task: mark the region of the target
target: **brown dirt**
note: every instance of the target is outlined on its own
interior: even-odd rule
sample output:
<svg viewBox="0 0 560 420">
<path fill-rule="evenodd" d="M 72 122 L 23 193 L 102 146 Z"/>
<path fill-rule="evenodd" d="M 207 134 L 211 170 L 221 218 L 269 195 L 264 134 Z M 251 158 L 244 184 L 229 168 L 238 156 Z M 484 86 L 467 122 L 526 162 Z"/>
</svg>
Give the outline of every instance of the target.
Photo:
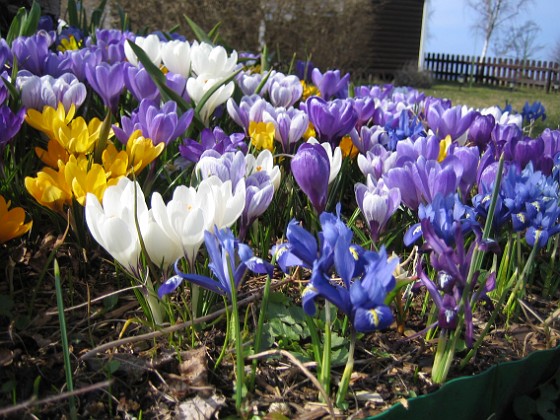
<svg viewBox="0 0 560 420">
<path fill-rule="evenodd" d="M 131 419 L 140 415 L 144 418 L 189 418 L 193 411 L 179 414 L 194 407 L 212 414 L 214 404 L 221 418 L 234 414 L 232 353 L 227 353 L 217 369 L 215 364 L 224 343 L 225 321 L 221 318 L 211 326 L 197 329 L 193 346 L 190 328 L 148 339 L 139 338 L 152 330 L 141 322 L 144 317 L 131 290 L 119 293 L 118 303 L 94 299 L 128 287 L 127 280 L 116 275 L 113 267 L 98 251 L 85 254 L 64 242 L 56 253 L 62 272 L 74 389 L 81 393 L 76 398 L 80 418 L 116 418 Z M 1 249 L 0 259 L 8 261 L 5 281 L 0 282 L 0 295 L 11 296 L 11 317 L 0 316 L 0 417 L 11 409 L 17 418 L 61 418 L 69 415 L 68 400 L 62 393 L 67 392 L 53 278 L 49 257 L 54 245 L 60 245 L 61 238 L 47 234 L 39 243 L 27 243 L 22 240 L 17 248 Z M 406 339 L 393 328 L 364 336 L 357 342 L 355 370 L 351 381 L 347 412 L 339 412 L 340 417 L 361 418 L 381 412 L 402 399 L 431 392 L 438 389 L 429 379 L 435 342 L 427 342 L 421 337 Z M 302 368 L 314 373 L 314 363 L 298 364 L 279 353 L 276 342 L 272 347 L 276 354 L 257 359 L 256 389 L 247 395 L 246 412 L 262 415 L 274 410 L 289 418 L 311 419 L 328 417 L 325 405 L 318 403 L 318 391 Z M 533 314 L 528 313 L 506 329 L 500 326 L 487 336 L 477 355 L 463 372 L 452 366 L 450 378 L 478 373 L 499 362 L 518 359 L 535 350 L 553 347 L 558 344 L 558 319 L 546 331 Z M 557 308 L 557 302 L 546 302 L 529 295 L 526 301 L 535 313 L 544 319 Z M 258 299 L 263 280 L 252 279 L 244 284 L 241 298 Z M 423 328 L 419 311 L 413 308 L 406 323 L 407 335 Z M 331 374 L 334 390 L 344 366 L 335 366 Z M 480 329 L 489 314 L 477 312 L 476 331 Z M 296 294 L 293 282 L 281 289 L 288 294 Z M 103 344 L 108 348 L 91 353 Z M 121 336 L 130 341 L 119 343 Z M 251 309 L 250 302 L 241 307 Z M 284 418 L 274 414 L 267 418 Z M 423 299 L 418 296 L 418 307 Z M 40 280 L 46 266 L 46 275 Z"/>
</svg>

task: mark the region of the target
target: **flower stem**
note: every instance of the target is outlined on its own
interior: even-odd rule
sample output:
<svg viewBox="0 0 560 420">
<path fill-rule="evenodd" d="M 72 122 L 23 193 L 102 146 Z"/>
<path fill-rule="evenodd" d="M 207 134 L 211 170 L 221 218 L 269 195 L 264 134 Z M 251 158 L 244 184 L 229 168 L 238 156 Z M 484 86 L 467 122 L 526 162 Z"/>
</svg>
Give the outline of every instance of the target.
<svg viewBox="0 0 560 420">
<path fill-rule="evenodd" d="M 264 322 L 265 315 L 267 310 L 270 292 L 271 277 L 267 276 L 264 288 L 263 297 L 260 309 L 257 327 L 254 344 L 254 353 L 259 353 L 261 348 L 262 334 L 262 330 Z M 254 390 L 254 385 L 255 381 L 256 373 L 257 360 L 255 359 L 252 364 L 252 368 L 250 381 L 249 388 Z M 274 255 L 271 263 L 274 265 L 275 263 L 275 258 Z"/>
<path fill-rule="evenodd" d="M 330 392 L 331 348 L 331 317 L 330 310 L 331 306 L 329 301 L 325 301 L 325 319 L 324 342 L 320 376 L 320 380 L 328 396 Z"/>
<path fill-rule="evenodd" d="M 228 264 L 228 268 L 231 290 L 232 314 L 232 328 L 234 329 L 233 333 L 235 340 L 236 362 L 236 383 L 235 388 L 236 392 L 235 397 L 235 404 L 237 412 L 240 413 L 244 387 L 245 387 L 244 380 L 244 363 L 239 317 L 237 301 L 237 292 L 232 268 L 229 256 L 227 258 Z"/>
<path fill-rule="evenodd" d="M 356 334 L 355 330 L 351 326 L 350 339 L 350 343 L 347 360 L 344 371 L 339 384 L 339 387 L 336 398 L 336 403 L 337 407 L 341 408 L 341 406 L 344 402 L 346 397 L 350 380 L 354 365 L 354 355 L 356 339 Z"/>
<path fill-rule="evenodd" d="M 461 333 L 461 328 L 462 320 L 459 321 L 457 329 L 452 331 L 441 331 L 438 341 L 438 345 L 435 356 L 432 371 L 432 381 L 436 384 L 442 384 L 446 379 L 454 357 L 457 341 L 457 339 Z"/>
</svg>

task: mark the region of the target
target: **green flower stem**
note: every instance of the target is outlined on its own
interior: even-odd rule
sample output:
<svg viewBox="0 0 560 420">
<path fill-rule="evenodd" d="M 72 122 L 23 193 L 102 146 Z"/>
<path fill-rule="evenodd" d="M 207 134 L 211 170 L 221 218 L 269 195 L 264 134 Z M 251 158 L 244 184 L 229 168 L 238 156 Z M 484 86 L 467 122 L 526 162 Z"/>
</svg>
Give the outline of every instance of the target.
<svg viewBox="0 0 560 420">
<path fill-rule="evenodd" d="M 314 319 L 305 313 L 305 320 L 310 332 L 311 341 L 314 359 L 317 364 L 317 369 L 320 374 L 322 369 L 321 350 L 321 344 L 319 339 L 319 335 L 317 331 L 317 327 Z"/>
<path fill-rule="evenodd" d="M 227 255 L 229 278 L 230 278 L 232 313 L 232 323 L 231 325 L 234 330 L 233 335 L 235 339 L 236 363 L 236 384 L 235 388 L 236 392 L 235 399 L 235 404 L 237 412 L 240 413 L 243 395 L 244 381 L 244 362 L 242 345 L 238 307 L 237 300 L 237 292 L 234 279 L 233 270 L 230 263 L 229 255 Z"/>
<path fill-rule="evenodd" d="M 72 392 L 74 390 L 73 385 L 72 370 L 70 360 L 70 356 L 67 333 L 64 312 L 64 305 L 62 295 L 60 272 L 58 261 L 54 258 L 54 273 L 55 281 L 56 297 L 58 312 L 63 353 L 64 367 L 68 392 Z M 70 416 L 71 419 L 77 419 L 77 415 L 76 402 L 74 396 L 69 396 Z"/>
<path fill-rule="evenodd" d="M 517 299 L 522 296 L 523 296 L 525 289 L 527 281 L 526 281 L 533 267 L 533 263 L 538 250 L 538 237 L 526 262 L 523 270 L 519 279 L 516 283 L 509 297 L 504 310 L 507 316 L 508 320 L 511 316 L 515 310 L 516 306 Z"/>
<path fill-rule="evenodd" d="M 456 330 L 448 332 L 446 331 L 441 331 L 438 341 L 438 346 L 436 352 L 432 369 L 432 381 L 436 384 L 442 384 L 446 379 L 454 357 L 458 337 L 460 336 L 462 328 L 462 316 L 460 316 L 458 320 L 458 326 Z"/>
<path fill-rule="evenodd" d="M 346 363 L 344 371 L 339 384 L 339 387 L 336 398 L 336 403 L 337 407 L 341 408 L 346 398 L 347 393 L 351 375 L 353 371 L 354 365 L 354 355 L 356 340 L 356 333 L 353 327 L 350 327 L 350 344 L 348 353 L 348 357 Z"/>
<path fill-rule="evenodd" d="M 329 301 L 325 301 L 325 321 L 324 340 L 324 344 L 322 356 L 322 361 L 320 375 L 320 381 L 328 395 L 330 392 L 331 359 L 331 317 L 330 310 L 331 306 Z"/>
<path fill-rule="evenodd" d="M 229 342 L 230 330 L 229 328 L 231 320 L 230 317 L 230 311 L 229 311 L 226 298 L 224 297 L 225 310 L 226 318 L 226 325 L 228 326 L 225 337 L 221 352 L 215 363 L 214 368 L 215 371 L 217 369 L 226 353 L 228 344 Z"/>
<path fill-rule="evenodd" d="M 268 306 L 269 297 L 270 293 L 271 277 L 267 276 L 265 284 L 263 293 L 263 297 L 260 309 L 257 327 L 254 344 L 254 350 L 253 350 L 255 354 L 261 351 L 262 331 L 265 317 Z M 252 391 L 254 388 L 255 380 L 256 376 L 256 372 L 257 360 L 255 359 L 252 364 L 252 369 L 249 387 Z M 270 264 L 275 265 L 275 256 L 274 255 Z"/>
</svg>

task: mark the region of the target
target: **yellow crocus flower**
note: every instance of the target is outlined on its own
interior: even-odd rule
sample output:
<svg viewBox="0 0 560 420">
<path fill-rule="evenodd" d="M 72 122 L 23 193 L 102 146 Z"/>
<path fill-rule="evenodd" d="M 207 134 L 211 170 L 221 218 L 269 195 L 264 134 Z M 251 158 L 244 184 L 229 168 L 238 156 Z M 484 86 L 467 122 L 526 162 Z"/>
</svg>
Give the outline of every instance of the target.
<svg viewBox="0 0 560 420">
<path fill-rule="evenodd" d="M 19 207 L 9 209 L 11 203 L 9 200 L 7 203 L 3 196 L 0 195 L 0 245 L 11 239 L 21 236 L 30 230 L 33 222 L 31 221 L 25 224 L 25 213 L 23 209 Z"/>
<path fill-rule="evenodd" d="M 102 164 L 108 177 L 118 180 L 120 178 L 128 175 L 128 164 L 129 158 L 127 152 L 123 150 L 119 151 L 116 148 L 113 143 L 109 143 L 106 148 L 102 153 Z"/>
<path fill-rule="evenodd" d="M 258 150 L 266 149 L 271 151 L 273 150 L 275 129 L 274 123 L 270 122 L 260 122 L 250 121 L 248 130 L 252 145 Z"/>
<path fill-rule="evenodd" d="M 81 205 L 84 207 L 87 193 L 93 193 L 101 202 L 107 185 L 107 176 L 105 170 L 100 164 L 94 163 L 90 165 L 88 158 L 83 155 L 77 158 L 71 155 L 67 163 L 64 167 L 64 175 L 66 182 L 71 188 L 72 193 L 76 200 Z"/>
<path fill-rule="evenodd" d="M 303 137 L 306 141 L 311 138 L 313 137 L 314 139 L 316 136 L 316 132 L 312 123 L 310 122 L 309 121 L 307 130 L 304 132 Z"/>
<path fill-rule="evenodd" d="M 50 139 L 47 145 L 47 150 L 43 149 L 39 147 L 35 147 L 35 153 L 44 164 L 52 168 L 58 169 L 58 161 L 60 160 L 65 163 L 69 160 L 69 155 L 65 148 L 55 139 Z"/>
<path fill-rule="evenodd" d="M 448 134 L 445 138 L 440 141 L 439 146 L 439 152 L 437 160 L 438 162 L 442 162 L 447 156 L 447 153 L 450 146 L 452 142 L 451 136 Z"/>
<path fill-rule="evenodd" d="M 49 139 L 55 138 L 53 127 L 58 120 L 62 124 L 67 125 L 74 117 L 76 109 L 74 104 L 72 104 L 67 114 L 63 105 L 60 101 L 56 110 L 52 107 L 48 106 L 44 107 L 42 112 L 32 109 L 27 109 L 26 122 L 32 127 L 46 134 Z"/>
<path fill-rule="evenodd" d="M 340 146 L 339 144 L 343 157 L 350 157 L 350 159 L 352 159 L 356 157 L 359 151 L 353 143 L 350 137 L 351 136 L 345 136 L 341 139 Z"/>
<path fill-rule="evenodd" d="M 81 154 L 88 154 L 92 152 L 99 137 L 102 121 L 94 117 L 88 124 L 83 117 L 77 117 L 68 124 L 60 119 L 53 121 L 53 133 L 56 140 L 69 152 L 76 155 Z"/>
<path fill-rule="evenodd" d="M 136 174 L 140 173 L 143 169 L 160 155 L 165 145 L 162 141 L 155 147 L 151 139 L 143 137 L 140 130 L 136 130 L 130 136 L 126 146 L 126 152 L 129 157 L 130 166 L 132 167 L 132 171 Z"/>
<path fill-rule="evenodd" d="M 24 181 L 26 189 L 35 199 L 38 203 L 52 210 L 60 213 L 64 215 L 64 206 L 72 204 L 72 193 L 70 188 L 66 182 L 64 175 L 64 170 L 60 168 L 64 168 L 64 163 L 59 160 L 59 169 L 58 171 L 48 167 L 43 168 L 43 170 L 38 172 L 36 178 L 26 177 Z"/>
<path fill-rule="evenodd" d="M 301 80 L 300 82 L 303 88 L 302 99 L 302 101 L 304 101 L 311 96 L 321 96 L 317 87 L 311 84 L 307 84 L 305 81 Z"/>
<path fill-rule="evenodd" d="M 76 38 L 72 35 L 71 35 L 67 38 L 63 38 L 60 40 L 60 44 L 57 48 L 58 51 L 63 52 L 69 50 L 78 50 L 81 48 L 82 44 L 82 40 L 76 40 Z"/>
</svg>

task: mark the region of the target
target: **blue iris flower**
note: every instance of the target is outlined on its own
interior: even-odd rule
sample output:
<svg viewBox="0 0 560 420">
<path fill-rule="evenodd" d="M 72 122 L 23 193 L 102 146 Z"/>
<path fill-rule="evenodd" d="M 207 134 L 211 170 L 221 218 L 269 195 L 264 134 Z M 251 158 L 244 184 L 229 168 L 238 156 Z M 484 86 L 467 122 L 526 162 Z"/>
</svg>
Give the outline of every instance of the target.
<svg viewBox="0 0 560 420">
<path fill-rule="evenodd" d="M 233 276 L 234 285 L 237 290 L 242 280 L 248 271 L 258 274 L 267 274 L 272 277 L 273 266 L 265 260 L 254 256 L 250 247 L 240 242 L 228 227 L 214 232 L 205 231 L 205 244 L 210 261 L 209 266 L 215 278 L 191 273 L 183 273 L 178 266 L 178 260 L 175 264 L 176 275 L 170 278 L 159 287 L 158 294 L 160 298 L 172 292 L 181 284 L 183 280 L 187 280 L 202 287 L 221 295 L 231 297 L 232 293 L 230 277 L 230 269 Z"/>
<path fill-rule="evenodd" d="M 311 270 L 311 278 L 302 295 L 302 305 L 307 315 L 314 315 L 316 311 L 315 300 L 321 296 L 339 308 L 351 321 L 358 332 L 368 332 L 388 327 L 393 321 L 392 311 L 384 302 L 387 294 L 394 288 L 396 283 L 393 273 L 398 263 L 398 258 L 388 260 L 386 249 L 382 246 L 379 252 L 367 251 L 352 242 L 353 233 L 340 218 L 340 203 L 337 207 L 337 214 L 323 212 L 320 217 L 321 231 L 317 234 L 318 239 L 294 221 L 290 222 L 286 234 L 288 241 L 272 249 L 282 270 L 286 272 L 293 266 L 301 266 Z M 333 274 L 339 275 L 340 281 L 333 280 Z"/>
</svg>

